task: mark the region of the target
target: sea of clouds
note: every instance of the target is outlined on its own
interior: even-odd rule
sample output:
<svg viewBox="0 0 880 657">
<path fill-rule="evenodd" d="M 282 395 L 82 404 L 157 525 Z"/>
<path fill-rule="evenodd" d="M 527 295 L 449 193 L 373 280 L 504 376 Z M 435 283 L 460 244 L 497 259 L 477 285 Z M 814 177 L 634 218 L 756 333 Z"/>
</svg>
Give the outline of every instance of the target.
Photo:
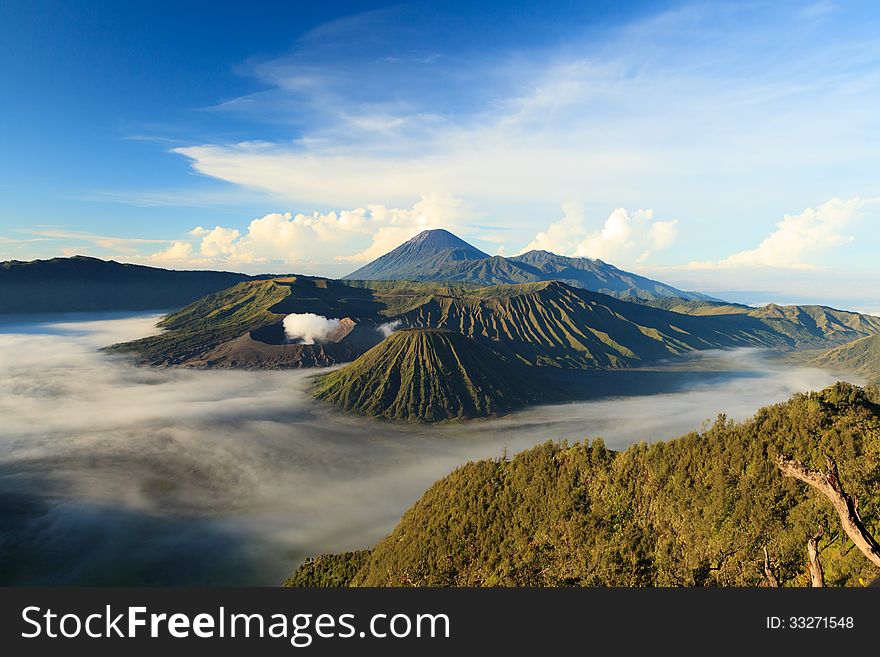
<svg viewBox="0 0 880 657">
<path fill-rule="evenodd" d="M 744 419 L 762 405 L 786 399 L 795 392 L 832 384 L 834 376 L 815 369 L 777 365 L 750 351 L 705 353 L 693 373 L 670 373 L 666 392 L 534 408 L 495 420 L 431 427 L 400 426 L 347 416 L 310 398 L 306 391 L 311 371 L 272 371 L 164 369 L 136 367 L 127 360 L 97 351 L 103 345 L 151 334 L 158 315 L 83 315 L 0 321 L 0 584 L 279 584 L 307 555 L 371 546 L 392 528 L 400 516 L 434 481 L 468 460 L 511 454 L 549 439 L 581 440 L 601 435 L 612 448 L 641 440 L 661 440 L 694 430 L 721 412 Z"/>
</svg>

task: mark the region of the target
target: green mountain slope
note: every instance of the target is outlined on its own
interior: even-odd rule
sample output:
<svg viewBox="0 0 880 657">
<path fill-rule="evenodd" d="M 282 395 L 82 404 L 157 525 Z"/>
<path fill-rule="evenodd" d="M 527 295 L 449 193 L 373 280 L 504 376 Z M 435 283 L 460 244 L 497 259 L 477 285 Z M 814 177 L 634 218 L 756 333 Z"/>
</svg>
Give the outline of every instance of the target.
<svg viewBox="0 0 880 657">
<path fill-rule="evenodd" d="M 744 346 L 771 347 L 793 346 L 794 341 L 769 329 L 761 322 L 749 317 L 698 317 L 679 314 L 628 302 L 555 282 L 544 282 L 517 286 L 492 286 L 465 291 L 455 296 L 437 295 L 398 316 L 406 326 L 443 328 L 465 334 L 503 354 L 529 364 L 570 368 L 625 367 L 670 357 L 701 349 Z"/>
<path fill-rule="evenodd" d="M 547 281 L 560 281 L 572 286 L 619 297 L 633 297 L 647 299 L 671 297 L 693 300 L 711 299 L 703 295 L 679 290 L 671 286 L 624 271 L 599 260 L 561 256 L 545 251 L 532 251 L 516 257 L 489 256 L 443 229 L 423 232 L 385 255 L 344 277 L 344 280 L 398 280 L 472 283 L 479 285 L 519 284 Z"/>
<path fill-rule="evenodd" d="M 210 271 L 177 271 L 122 263 L 81 256 L 45 260 L 0 262 L 0 313 L 53 313 L 57 312 L 139 310 L 180 307 L 205 295 L 254 278 L 244 274 Z"/>
<path fill-rule="evenodd" d="M 394 333 L 353 362 L 343 368 L 320 377 L 315 387 L 315 396 L 358 414 L 397 420 L 430 422 L 481 417 L 503 413 L 537 400 L 537 395 L 530 391 L 529 376 L 524 370 L 525 366 L 511 362 L 462 334 L 434 329 L 404 329 Z"/>
<path fill-rule="evenodd" d="M 814 359 L 811 364 L 821 367 L 840 370 L 851 370 L 863 375 L 873 382 L 880 383 L 880 335 L 874 335 L 834 348 Z"/>
<path fill-rule="evenodd" d="M 721 418 L 711 429 L 656 444 L 639 443 L 622 452 L 608 451 L 599 440 L 570 446 L 548 443 L 519 454 L 512 461 L 494 460 L 466 464 L 435 484 L 406 512 L 395 529 L 369 553 L 308 561 L 287 583 L 339 585 L 341 572 L 351 585 L 382 586 L 630 586 L 761 585 L 764 546 L 783 585 L 806 585 L 805 544 L 820 525 L 826 528 L 821 548 L 827 586 L 852 586 L 877 576 L 876 570 L 842 535 L 832 506 L 799 483 L 781 476 L 772 459 L 781 452 L 820 467 L 826 452 L 834 455 L 847 490 L 859 499 L 862 518 L 876 536 L 880 531 L 880 415 L 876 389 L 869 392 L 844 383 L 817 393 L 797 395 L 788 402 L 760 410 L 753 419 L 738 424 Z"/>
<path fill-rule="evenodd" d="M 379 328 L 388 322 L 399 328 L 438 328 L 461 333 L 510 359 L 533 365 L 577 369 L 635 366 L 703 349 L 747 346 L 788 350 L 804 345 L 828 344 L 831 338 L 860 337 L 880 326 L 880 320 L 834 310 L 828 321 L 811 320 L 811 328 L 801 316 L 764 318 L 745 313 L 683 314 L 622 300 L 555 282 L 479 287 L 473 285 L 394 281 L 346 282 L 304 277 L 289 277 L 265 280 L 248 281 L 206 297 L 162 319 L 159 335 L 112 347 L 112 351 L 136 353 L 146 362 L 158 365 L 190 365 L 204 367 L 294 367 L 331 364 L 353 360 L 385 337 Z M 311 313 L 349 321 L 351 331 L 319 345 L 287 344 L 281 323 L 288 313 Z"/>
<path fill-rule="evenodd" d="M 772 304 L 757 308 L 744 305 L 701 301 L 669 299 L 641 300 L 631 299 L 643 304 L 666 309 L 677 313 L 704 316 L 746 315 L 759 320 L 773 331 L 790 338 L 800 346 L 815 345 L 822 342 L 842 344 L 864 337 L 880 333 L 880 317 L 815 305 L 797 305 L 783 306 Z"/>
<path fill-rule="evenodd" d="M 783 332 L 791 325 L 798 327 L 798 339 L 806 343 L 812 338 L 840 343 L 845 343 L 870 335 L 880 333 L 880 317 L 876 317 L 817 305 L 804 305 L 782 306 L 771 304 L 751 311 L 747 314 L 763 321 L 778 331 Z"/>
<path fill-rule="evenodd" d="M 338 318 L 363 317 L 377 323 L 384 305 L 376 301 L 372 290 L 353 287 L 333 281 L 303 277 L 286 277 L 267 280 L 248 281 L 205 297 L 162 319 L 158 325 L 164 331 L 153 336 L 109 347 L 108 351 L 119 353 L 134 353 L 147 363 L 155 365 L 188 365 L 214 367 L 292 367 L 333 364 L 350 360 L 378 342 L 382 336 L 376 330 L 351 330 L 338 341 L 315 345 L 287 344 L 281 322 L 288 313 L 311 313 Z"/>
</svg>

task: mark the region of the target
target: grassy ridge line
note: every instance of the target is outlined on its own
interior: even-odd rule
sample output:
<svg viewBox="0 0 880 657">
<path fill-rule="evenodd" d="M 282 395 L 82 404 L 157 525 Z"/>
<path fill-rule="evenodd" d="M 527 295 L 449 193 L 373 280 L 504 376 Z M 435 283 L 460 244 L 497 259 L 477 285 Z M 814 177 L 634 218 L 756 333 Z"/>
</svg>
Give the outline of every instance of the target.
<svg viewBox="0 0 880 657">
<path fill-rule="evenodd" d="M 791 346 L 791 341 L 774 333 L 757 320 L 742 318 L 723 319 L 685 316 L 658 309 L 620 301 L 602 294 L 572 288 L 557 282 L 543 282 L 517 286 L 497 286 L 476 291 L 464 296 L 433 297 L 430 301 L 402 314 L 406 326 L 442 328 L 463 333 L 511 358 L 517 358 L 528 364 L 560 366 L 574 369 L 600 367 L 623 367 L 665 358 L 700 349 L 742 346 L 773 348 Z"/>
<path fill-rule="evenodd" d="M 880 319 L 816 307 L 759 309 L 748 313 L 682 314 L 574 288 L 555 281 L 483 287 L 430 283 L 353 281 L 345 282 L 305 277 L 290 277 L 248 282 L 208 296 L 167 317 L 161 324 L 166 333 L 113 347 L 114 351 L 139 353 L 149 363 L 175 365 L 197 360 L 216 346 L 273 323 L 278 324 L 286 313 L 311 312 L 330 317 L 347 317 L 375 324 L 398 319 L 402 326 L 414 328 L 440 328 L 460 332 L 511 359 L 534 365 L 577 369 L 629 367 L 706 348 L 754 347 L 787 349 L 857 338 L 880 331 Z"/>
<path fill-rule="evenodd" d="M 249 330 L 254 330 L 279 320 L 282 316 L 270 310 L 291 294 L 291 288 L 280 284 L 275 280 L 262 281 L 248 281 L 204 297 L 175 313 L 165 316 L 157 325 L 165 331 L 156 335 L 125 343 L 109 346 L 107 351 L 119 353 L 136 353 L 152 364 L 178 364 L 207 351 L 223 342 L 234 338 Z"/>
<path fill-rule="evenodd" d="M 784 306 L 772 304 L 757 308 L 738 304 L 728 304 L 676 299 L 640 300 L 644 304 L 669 310 L 678 313 L 699 316 L 721 316 L 742 315 L 758 319 L 774 332 L 788 337 L 802 344 L 808 344 L 828 340 L 839 344 L 849 342 L 866 336 L 880 333 L 880 317 L 842 310 L 820 305 L 796 305 Z"/>
<path fill-rule="evenodd" d="M 851 343 L 839 346 L 814 359 L 811 364 L 821 367 L 833 369 L 842 369 L 851 370 L 863 375 L 871 382 L 880 383 L 880 335 L 875 335 L 857 340 Z"/>
</svg>

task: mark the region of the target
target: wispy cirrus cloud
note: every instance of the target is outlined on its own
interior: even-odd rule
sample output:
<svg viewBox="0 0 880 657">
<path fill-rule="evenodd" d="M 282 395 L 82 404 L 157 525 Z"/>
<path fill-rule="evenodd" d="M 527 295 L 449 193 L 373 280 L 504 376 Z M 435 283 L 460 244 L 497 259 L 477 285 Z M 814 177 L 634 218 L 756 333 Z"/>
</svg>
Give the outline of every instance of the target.
<svg viewBox="0 0 880 657">
<path fill-rule="evenodd" d="M 248 70 L 270 89 L 225 103 L 216 110 L 290 122 L 291 139 L 197 143 L 173 149 L 202 174 L 303 204 L 358 205 L 409 201 L 420 194 L 445 193 L 493 207 L 577 199 L 610 207 L 631 205 L 635 196 L 671 205 L 672 199 L 717 198 L 730 193 L 731 180 L 764 182 L 767 176 L 784 169 L 787 179 L 814 176 L 816 171 L 876 163 L 878 132 L 872 108 L 880 101 L 875 64 L 880 62 L 877 40 L 830 41 L 824 21 L 808 20 L 791 8 L 691 5 L 628 25 L 591 39 L 537 52 L 500 54 L 488 60 L 418 63 L 415 57 L 391 66 L 387 57 L 363 57 L 367 40 L 380 52 L 395 35 L 382 33 L 384 13 L 339 22 L 305 38 L 289 56 L 253 64 Z M 361 54 L 350 60 L 336 56 L 344 47 Z M 504 220 L 527 223 L 524 214 Z"/>
<path fill-rule="evenodd" d="M 18 229 L 17 232 L 33 235 L 40 241 L 60 241 L 69 244 L 73 242 L 86 246 L 93 245 L 109 251 L 115 254 L 126 255 L 136 255 L 145 246 L 167 244 L 173 240 L 163 239 L 134 238 L 97 234 L 84 231 L 78 231 L 48 226 L 39 226 L 32 228 Z M 76 247 L 71 244 L 72 253 L 76 251 Z"/>
</svg>

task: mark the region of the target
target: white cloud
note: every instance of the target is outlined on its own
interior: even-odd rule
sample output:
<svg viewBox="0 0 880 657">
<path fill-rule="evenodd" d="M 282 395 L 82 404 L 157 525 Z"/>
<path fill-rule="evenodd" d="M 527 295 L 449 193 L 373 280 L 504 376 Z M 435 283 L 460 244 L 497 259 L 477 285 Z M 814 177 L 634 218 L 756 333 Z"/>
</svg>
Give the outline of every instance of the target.
<svg viewBox="0 0 880 657">
<path fill-rule="evenodd" d="M 571 255 L 577 248 L 578 242 L 586 232 L 583 207 L 579 204 L 569 202 L 562 205 L 564 218 L 550 224 L 544 231 L 539 232 L 531 242 L 523 248 L 522 252 L 534 250 L 542 250 L 565 255 Z"/>
<path fill-rule="evenodd" d="M 382 333 L 384 337 L 388 337 L 397 330 L 402 324 L 401 320 L 398 319 L 383 323 L 378 326 L 378 330 Z"/>
<path fill-rule="evenodd" d="M 171 246 L 166 249 L 157 252 L 147 257 L 150 262 L 161 263 L 170 263 L 181 262 L 189 260 L 193 250 L 191 243 L 180 241 L 174 241 Z"/>
<path fill-rule="evenodd" d="M 150 263 L 183 266 L 246 266 L 295 265 L 318 262 L 366 262 L 385 253 L 422 230 L 441 227 L 454 229 L 460 220 L 460 202 L 456 199 L 440 196 L 424 197 L 410 208 L 389 208 L 383 205 L 372 205 L 354 209 L 310 214 L 270 213 L 251 221 L 245 231 L 219 226 L 209 229 L 198 225 L 188 233 L 190 240 L 175 241 L 171 246 L 147 257 Z"/>
<path fill-rule="evenodd" d="M 550 251 L 561 254 L 605 260 L 613 262 L 643 262 L 654 252 L 668 247 L 673 244 L 677 236 L 677 220 L 655 222 L 653 210 L 639 210 L 631 212 L 623 208 L 618 208 L 611 212 L 599 230 L 589 230 L 581 205 L 569 203 L 563 206 L 564 215 L 562 219 L 549 225 L 546 230 L 539 232 L 522 252 L 537 249 Z"/>
<path fill-rule="evenodd" d="M 217 226 L 212 230 L 207 230 L 198 225 L 190 234 L 201 238 L 200 250 L 202 255 L 208 257 L 213 257 L 227 255 L 232 255 L 235 241 L 239 238 L 240 232 L 235 229 L 228 229 Z"/>
<path fill-rule="evenodd" d="M 346 52 L 366 31 L 326 32 L 279 59 L 262 62 L 251 72 L 270 88 L 226 106 L 225 112 L 245 111 L 279 119 L 296 106 L 298 117 L 308 116 L 288 140 L 193 144 L 175 149 L 200 173 L 294 202 L 363 207 L 370 203 L 400 204 L 418 194 L 435 192 L 505 208 L 587 197 L 591 206 L 636 205 L 645 197 L 668 208 L 697 198 L 707 207 L 732 198 L 731 179 L 751 188 L 748 202 L 795 197 L 815 180 L 826 186 L 870 184 L 877 151 L 875 62 L 879 52 L 873 34 L 853 33 L 842 43 L 831 24 L 798 23 L 791 8 L 714 6 L 706 3 L 683 7 L 614 29 L 599 39 L 574 40 L 564 48 L 530 51 L 527 59 L 515 53 L 461 63 L 445 81 L 468 79 L 470 84 L 449 88 L 438 105 L 422 68 L 374 67 L 362 59 L 336 67 L 315 56 L 322 48 L 345 47 Z M 497 219 L 527 225 L 529 210 Z M 387 99 L 391 74 L 403 75 L 395 80 L 395 101 Z"/>
<path fill-rule="evenodd" d="M 286 338 L 290 341 L 294 341 L 309 345 L 325 340 L 340 327 L 340 320 L 336 318 L 329 318 L 311 313 L 293 313 L 286 316 L 282 322 Z"/>
<path fill-rule="evenodd" d="M 688 266 L 693 269 L 767 267 L 771 268 L 800 269 L 817 267 L 816 259 L 830 249 L 851 242 L 853 237 L 845 233 L 852 225 L 865 203 L 861 198 L 845 200 L 835 198 L 815 208 L 808 208 L 798 215 L 785 215 L 774 231 L 755 248 L 735 253 L 717 262 L 693 262 Z"/>
<path fill-rule="evenodd" d="M 459 220 L 461 201 L 447 196 L 424 196 L 411 210 L 389 209 L 379 205 L 369 207 L 373 224 L 379 228 L 372 236 L 372 241 L 369 247 L 351 256 L 343 256 L 338 259 L 357 263 L 368 262 L 384 254 L 424 230 L 443 227 L 452 228 Z"/>
</svg>

